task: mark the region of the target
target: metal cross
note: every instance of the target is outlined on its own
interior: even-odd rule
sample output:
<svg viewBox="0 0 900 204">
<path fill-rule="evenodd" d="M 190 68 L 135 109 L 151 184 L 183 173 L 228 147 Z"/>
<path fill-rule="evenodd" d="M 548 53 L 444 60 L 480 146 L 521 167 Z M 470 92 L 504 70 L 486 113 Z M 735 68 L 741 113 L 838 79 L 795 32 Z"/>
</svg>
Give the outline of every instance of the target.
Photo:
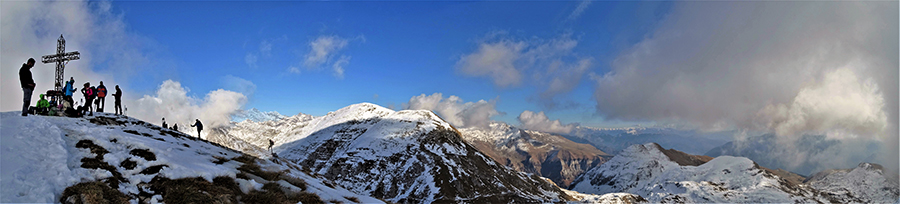
<svg viewBox="0 0 900 204">
<path fill-rule="evenodd" d="M 76 60 L 80 59 L 80 52 L 76 51 L 65 53 L 65 40 L 62 35 L 58 40 L 57 54 L 49 55 L 42 56 L 42 62 L 47 63 L 56 62 L 56 75 L 55 82 L 54 86 L 56 91 L 63 91 L 64 69 L 66 61 Z"/>
</svg>

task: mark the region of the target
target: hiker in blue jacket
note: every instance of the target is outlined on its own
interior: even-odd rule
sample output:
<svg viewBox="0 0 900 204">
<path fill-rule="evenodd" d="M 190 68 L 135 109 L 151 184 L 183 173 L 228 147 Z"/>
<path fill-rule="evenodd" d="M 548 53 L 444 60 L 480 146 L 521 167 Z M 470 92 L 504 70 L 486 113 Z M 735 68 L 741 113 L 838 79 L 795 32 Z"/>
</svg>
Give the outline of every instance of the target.
<svg viewBox="0 0 900 204">
<path fill-rule="evenodd" d="M 64 89 L 64 100 L 68 101 L 71 104 L 75 103 L 72 97 L 75 92 L 78 89 L 73 87 L 75 86 L 74 85 L 75 81 L 73 77 L 70 77 L 70 80 L 66 82 Z"/>
</svg>

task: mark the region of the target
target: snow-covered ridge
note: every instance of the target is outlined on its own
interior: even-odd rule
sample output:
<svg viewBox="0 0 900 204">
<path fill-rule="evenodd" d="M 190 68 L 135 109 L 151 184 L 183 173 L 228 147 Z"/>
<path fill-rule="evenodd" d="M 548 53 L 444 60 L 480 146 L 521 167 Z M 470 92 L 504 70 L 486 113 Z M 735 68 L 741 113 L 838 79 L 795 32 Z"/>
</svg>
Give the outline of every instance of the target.
<svg viewBox="0 0 900 204">
<path fill-rule="evenodd" d="M 900 194 L 900 188 L 897 180 L 885 175 L 885 169 L 878 164 L 864 163 L 860 163 L 856 168 L 850 169 L 826 170 L 812 176 L 806 181 L 806 185 L 839 198 L 841 200 L 864 203 L 896 203 Z"/>
<path fill-rule="evenodd" d="M 846 175 L 835 174 L 836 179 L 845 182 L 823 182 L 842 187 L 851 193 L 843 193 L 844 197 L 828 192 L 828 188 L 822 188 L 823 183 L 811 183 L 807 185 L 793 184 L 759 166 L 755 162 L 743 157 L 720 156 L 697 166 L 681 165 L 665 153 L 665 149 L 656 144 L 650 143 L 642 145 L 634 145 L 624 150 L 606 163 L 589 171 L 577 179 L 570 189 L 584 193 L 600 194 L 622 192 L 638 195 L 652 202 L 714 202 L 718 203 L 769 202 L 840 202 L 897 201 L 896 185 L 886 188 L 888 193 L 873 195 L 865 195 L 857 192 L 872 192 L 869 186 L 849 183 Z M 874 176 L 870 169 L 856 175 Z M 878 184 L 883 184 L 871 177 L 859 176 Z"/>
<path fill-rule="evenodd" d="M 63 190 L 79 183 L 101 181 L 101 185 L 119 192 L 133 203 L 143 203 L 159 201 L 170 203 L 182 203 L 166 191 L 166 181 L 193 178 L 200 178 L 195 182 L 233 181 L 229 183 L 214 185 L 225 187 L 206 194 L 215 194 L 218 201 L 231 202 L 247 198 L 255 192 L 272 191 L 282 191 L 296 194 L 310 193 L 325 201 L 343 202 L 382 203 L 378 199 L 353 193 L 345 189 L 332 187 L 329 181 L 304 173 L 299 166 L 287 164 L 282 161 L 272 161 L 257 159 L 214 143 L 210 143 L 182 133 L 166 129 L 132 118 L 102 113 L 83 118 L 72 118 L 30 115 L 26 117 L 19 116 L 18 112 L 0 113 L 0 155 L 0 202 L 6 203 L 35 202 L 47 203 L 70 199 L 79 200 L 84 194 L 77 193 L 62 198 Z M 279 172 L 277 176 L 268 178 L 266 172 Z M 202 196 L 195 199 L 203 200 Z"/>
<path fill-rule="evenodd" d="M 279 120 L 287 117 L 275 111 L 264 112 L 259 110 L 255 108 L 250 108 L 252 109 L 238 111 L 232 115 L 232 121 L 240 122 L 242 121 L 249 120 L 255 122 L 261 122 Z"/>
<path fill-rule="evenodd" d="M 223 132 L 257 145 L 266 146 L 270 139 L 275 142 L 274 152 L 280 157 L 310 168 L 315 172 L 354 192 L 384 199 L 388 201 L 421 203 L 440 202 L 546 202 L 570 200 L 569 196 L 553 185 L 536 176 L 518 172 L 498 164 L 470 145 L 463 141 L 456 129 L 430 111 L 418 110 L 394 111 L 371 103 L 362 103 L 348 106 L 319 117 L 289 117 L 278 121 L 256 122 L 245 121 L 236 124 Z"/>
</svg>

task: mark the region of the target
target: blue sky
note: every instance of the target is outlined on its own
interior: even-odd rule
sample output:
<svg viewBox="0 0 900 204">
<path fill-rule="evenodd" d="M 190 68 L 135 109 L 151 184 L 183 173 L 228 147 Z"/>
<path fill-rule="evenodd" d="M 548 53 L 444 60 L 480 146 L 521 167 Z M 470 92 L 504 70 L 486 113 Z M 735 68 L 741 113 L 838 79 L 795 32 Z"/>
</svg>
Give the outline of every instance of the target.
<svg viewBox="0 0 900 204">
<path fill-rule="evenodd" d="M 199 118 L 218 120 L 239 109 L 255 108 L 292 115 L 300 112 L 320 116 L 354 103 L 370 102 L 397 109 L 430 109 L 460 127 L 481 126 L 493 120 L 550 132 L 569 133 L 575 125 L 606 127 L 641 125 L 669 125 L 706 131 L 736 130 L 752 135 L 771 131 L 779 135 L 826 134 L 837 138 L 896 139 L 898 118 L 897 47 L 897 2 L 848 2 L 542 1 L 336 2 L 236 1 L 1 1 L 0 52 L 4 95 L 17 96 L 16 70 L 25 59 L 53 53 L 59 33 L 67 37 L 67 50 L 80 50 L 83 58 L 69 63 L 65 73 L 80 82 L 88 81 L 122 85 L 130 115 L 150 121 L 163 117 L 187 121 Z M 53 65 L 39 63 L 34 71 L 38 91 L 52 88 Z M 1 100 L 0 107 L 7 112 L 21 107 L 16 100 Z"/>
<path fill-rule="evenodd" d="M 573 91 L 555 96 L 558 101 L 578 104 L 574 107 L 548 109 L 535 100 L 542 84 L 526 82 L 516 86 L 501 87 L 494 85 L 488 77 L 470 76 L 460 73 L 455 66 L 461 57 L 476 50 L 480 39 L 497 32 L 506 32 L 505 37 L 513 39 L 554 39 L 567 34 L 578 43 L 570 52 L 595 59 L 588 72 L 600 74 L 608 71 L 608 62 L 623 49 L 643 38 L 668 11 L 669 2 L 593 2 L 578 16 L 570 17 L 582 2 L 271 2 L 152 2 L 112 2 L 112 13 L 119 13 L 130 31 L 153 40 L 175 67 L 161 67 L 162 77 L 178 80 L 193 93 L 203 93 L 224 87 L 223 77 L 230 75 L 251 81 L 256 87 L 246 106 L 292 115 L 299 112 L 321 115 L 352 103 L 369 102 L 400 108 L 414 95 L 442 93 L 446 96 L 455 95 L 466 101 L 497 99 L 497 110 L 506 113 L 493 118 L 512 123 L 523 110 L 544 111 L 552 118 L 562 118 L 565 123 L 577 122 L 599 126 L 603 119 L 593 114 L 592 85 L 585 76 Z M 351 57 L 342 78 L 336 77 L 327 64 L 313 68 L 303 66 L 304 56 L 311 52 L 309 43 L 321 36 L 335 36 L 349 41 L 338 54 Z M 161 79 L 135 82 L 137 90 L 154 90 Z M 288 72 L 289 67 L 299 67 L 301 74 Z M 257 58 L 254 64 L 246 63 L 249 54 Z M 547 68 L 535 67 L 535 72 Z"/>
<path fill-rule="evenodd" d="M 775 156 L 803 161 L 816 160 L 834 167 L 847 168 L 859 163 L 846 153 L 879 151 L 877 162 L 898 167 L 900 104 L 900 47 L 900 4 L 896 1 L 530 1 L 352 2 L 212 1 L 0 1 L 0 96 L 0 109 L 13 112 L 21 107 L 21 93 L 16 72 L 25 60 L 53 53 L 60 33 L 67 39 L 67 51 L 80 50 L 82 59 L 67 64 L 66 77 L 74 77 L 78 83 L 102 81 L 123 86 L 127 115 L 158 124 L 161 118 L 185 125 L 198 118 L 211 127 L 229 124 L 232 112 L 251 108 L 291 115 L 302 113 L 322 115 L 354 103 L 370 102 L 397 109 L 430 109 L 456 127 L 483 127 L 492 121 L 502 121 L 527 129 L 564 134 L 571 133 L 577 125 L 597 127 L 660 125 L 703 131 L 733 131 L 733 141 L 772 132 L 785 150 L 795 150 L 792 142 L 804 135 L 825 135 L 828 140 L 840 140 L 842 145 L 810 155 L 802 152 L 774 152 Z M 37 94 L 52 88 L 54 65 L 38 63 L 33 70 Z M 874 143 L 886 145 L 874 149 L 862 144 Z"/>
</svg>

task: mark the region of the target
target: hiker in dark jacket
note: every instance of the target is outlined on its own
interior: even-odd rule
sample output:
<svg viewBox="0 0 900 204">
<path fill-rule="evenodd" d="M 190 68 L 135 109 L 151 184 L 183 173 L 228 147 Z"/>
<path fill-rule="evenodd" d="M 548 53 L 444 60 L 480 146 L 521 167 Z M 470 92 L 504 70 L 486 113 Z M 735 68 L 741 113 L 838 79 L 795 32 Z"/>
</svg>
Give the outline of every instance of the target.
<svg viewBox="0 0 900 204">
<path fill-rule="evenodd" d="M 24 102 L 22 110 L 22 116 L 27 116 L 28 110 L 30 104 L 33 91 L 36 85 L 33 79 L 32 74 L 30 70 L 34 65 L 35 61 L 33 58 L 29 58 L 25 64 L 20 68 L 19 73 L 20 81 L 24 94 L 24 98 L 23 102 Z"/>
<path fill-rule="evenodd" d="M 203 126 L 201 122 L 200 123 L 199 119 L 196 119 L 196 120 L 195 124 L 191 125 L 191 127 L 197 127 L 198 134 L 198 138 L 200 138 L 200 134 L 203 128 Z"/>
<path fill-rule="evenodd" d="M 121 100 L 122 94 L 121 90 L 117 84 L 115 87 L 116 91 L 113 95 L 115 100 L 114 103 L 115 114 L 122 114 Z"/>
<path fill-rule="evenodd" d="M 93 98 L 95 94 L 93 89 L 90 86 L 90 82 L 86 82 L 83 87 L 81 91 L 81 92 L 84 96 L 85 104 L 82 105 L 86 108 L 84 108 L 81 115 L 85 115 L 85 112 L 90 111 L 90 114 L 92 117 L 93 113 L 92 105 Z"/>
<path fill-rule="evenodd" d="M 164 129 L 168 129 L 168 126 L 165 120 L 165 118 L 162 118 L 162 122 L 163 120 L 162 125 L 162 126 Z"/>
<path fill-rule="evenodd" d="M 97 88 L 97 95 L 98 99 L 96 103 L 98 104 L 97 111 L 98 112 L 104 112 L 105 104 L 105 98 L 107 94 L 107 90 L 105 86 L 101 80 L 100 83 L 98 87 Z"/>
</svg>

